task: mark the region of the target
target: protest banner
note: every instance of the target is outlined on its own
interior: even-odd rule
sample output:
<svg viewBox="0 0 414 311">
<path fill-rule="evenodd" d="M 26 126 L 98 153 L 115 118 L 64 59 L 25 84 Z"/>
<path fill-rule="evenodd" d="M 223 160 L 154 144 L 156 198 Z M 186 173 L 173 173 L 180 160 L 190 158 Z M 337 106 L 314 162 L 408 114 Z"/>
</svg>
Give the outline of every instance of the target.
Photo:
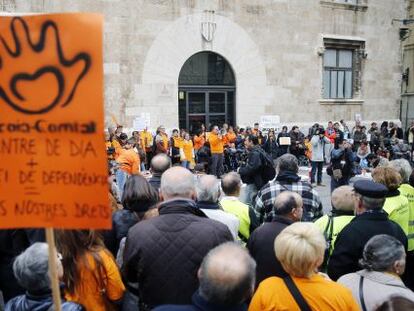
<svg viewBox="0 0 414 311">
<path fill-rule="evenodd" d="M 280 131 L 280 117 L 277 115 L 264 115 L 266 116 L 261 116 L 260 119 L 259 125 L 260 129 L 265 136 L 270 130 L 274 130 L 275 132 L 276 133 Z"/>
<path fill-rule="evenodd" d="M 78 229 L 102 229 L 111 227 L 111 212 L 108 201 L 107 164 L 104 141 L 103 122 L 102 16 L 95 14 L 47 14 L 43 15 L 0 16 L 0 224 L 0 228 L 45 228 L 49 251 L 49 264 L 55 309 L 60 311 L 60 300 L 56 269 L 56 250 L 54 244 L 53 228 Z"/>
</svg>

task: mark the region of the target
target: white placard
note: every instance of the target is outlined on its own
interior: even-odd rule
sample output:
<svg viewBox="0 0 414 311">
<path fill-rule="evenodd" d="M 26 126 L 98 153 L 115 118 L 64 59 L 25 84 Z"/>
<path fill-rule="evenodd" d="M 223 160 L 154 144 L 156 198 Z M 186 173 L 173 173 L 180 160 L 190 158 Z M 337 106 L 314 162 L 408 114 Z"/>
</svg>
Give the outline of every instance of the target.
<svg viewBox="0 0 414 311">
<path fill-rule="evenodd" d="M 264 115 L 266 116 L 261 116 L 260 121 L 260 128 L 263 134 L 267 134 L 269 131 L 273 129 L 276 133 L 280 131 L 280 116 L 276 115 Z"/>
<path fill-rule="evenodd" d="M 135 117 L 133 121 L 133 130 L 139 131 L 143 131 L 145 128 L 149 128 L 150 126 L 150 113 L 141 113 L 140 116 Z"/>
<path fill-rule="evenodd" d="M 279 140 L 279 144 L 282 145 L 291 145 L 291 138 L 289 137 L 280 137 Z"/>
</svg>

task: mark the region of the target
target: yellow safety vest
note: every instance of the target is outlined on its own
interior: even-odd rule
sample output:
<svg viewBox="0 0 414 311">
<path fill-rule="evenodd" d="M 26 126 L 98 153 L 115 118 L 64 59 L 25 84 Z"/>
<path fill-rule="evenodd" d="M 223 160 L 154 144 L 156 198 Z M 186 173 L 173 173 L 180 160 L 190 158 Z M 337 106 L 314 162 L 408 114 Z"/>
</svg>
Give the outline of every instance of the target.
<svg viewBox="0 0 414 311">
<path fill-rule="evenodd" d="M 219 202 L 223 210 L 234 215 L 238 218 L 240 223 L 239 228 L 239 234 L 246 240 L 250 237 L 250 226 L 251 222 L 249 214 L 249 206 L 243 203 L 236 198 L 230 197 L 225 197 Z"/>
<path fill-rule="evenodd" d="M 407 237 L 408 239 L 408 251 L 413 251 L 414 249 L 414 187 L 408 184 L 402 184 L 399 189 L 399 190 L 401 194 L 402 195 L 408 199 L 409 205 L 409 212 L 408 231 Z"/>
<path fill-rule="evenodd" d="M 387 217 L 391 220 L 398 223 L 408 237 L 409 212 L 409 203 L 408 199 L 404 196 L 400 194 L 392 197 L 387 197 L 383 207 L 383 210 L 387 212 L 389 216 Z"/>
<path fill-rule="evenodd" d="M 332 229 L 328 228 L 329 216 L 330 215 L 324 215 L 324 216 L 316 220 L 315 223 L 321 231 L 326 237 L 331 236 L 331 240 L 330 244 L 329 255 L 331 255 L 333 251 L 335 243 L 336 240 L 338 235 L 343 229 L 346 225 L 348 225 L 355 216 L 351 215 L 342 215 L 334 216 L 333 218 Z"/>
</svg>

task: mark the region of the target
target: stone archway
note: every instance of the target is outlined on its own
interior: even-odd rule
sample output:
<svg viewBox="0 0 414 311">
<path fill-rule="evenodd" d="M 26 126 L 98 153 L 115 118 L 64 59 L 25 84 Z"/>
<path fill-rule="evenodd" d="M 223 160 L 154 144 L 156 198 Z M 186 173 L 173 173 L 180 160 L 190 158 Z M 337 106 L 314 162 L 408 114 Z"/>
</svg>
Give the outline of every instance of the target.
<svg viewBox="0 0 414 311">
<path fill-rule="evenodd" d="M 237 93 L 236 123 L 241 125 L 250 124 L 259 119 L 260 115 L 265 114 L 264 107 L 273 102 L 272 88 L 267 86 L 266 70 L 257 46 L 244 29 L 230 19 L 220 15 L 215 15 L 214 20 L 216 27 L 214 38 L 211 42 L 205 42 L 200 31 L 201 24 L 204 20 L 205 14 L 200 13 L 182 17 L 171 23 L 157 35 L 146 56 L 142 77 L 141 84 L 136 87 L 136 95 L 140 111 L 151 112 L 151 125 L 163 124 L 168 127 L 176 127 L 178 118 L 178 79 L 181 68 L 188 58 L 198 52 L 205 51 L 211 51 L 221 55 L 229 62 L 235 74 Z"/>
</svg>

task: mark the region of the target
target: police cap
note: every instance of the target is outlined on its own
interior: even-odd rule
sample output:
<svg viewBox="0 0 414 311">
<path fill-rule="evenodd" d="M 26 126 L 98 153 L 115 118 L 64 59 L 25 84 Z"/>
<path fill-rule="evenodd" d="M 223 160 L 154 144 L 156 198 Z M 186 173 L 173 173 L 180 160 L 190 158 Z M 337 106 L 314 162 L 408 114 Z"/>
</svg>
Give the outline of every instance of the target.
<svg viewBox="0 0 414 311">
<path fill-rule="evenodd" d="M 387 195 L 388 191 L 388 188 L 382 184 L 374 182 L 375 181 L 369 180 L 359 180 L 354 183 L 354 186 L 355 192 L 363 196 L 373 198 L 383 198 Z"/>
</svg>

